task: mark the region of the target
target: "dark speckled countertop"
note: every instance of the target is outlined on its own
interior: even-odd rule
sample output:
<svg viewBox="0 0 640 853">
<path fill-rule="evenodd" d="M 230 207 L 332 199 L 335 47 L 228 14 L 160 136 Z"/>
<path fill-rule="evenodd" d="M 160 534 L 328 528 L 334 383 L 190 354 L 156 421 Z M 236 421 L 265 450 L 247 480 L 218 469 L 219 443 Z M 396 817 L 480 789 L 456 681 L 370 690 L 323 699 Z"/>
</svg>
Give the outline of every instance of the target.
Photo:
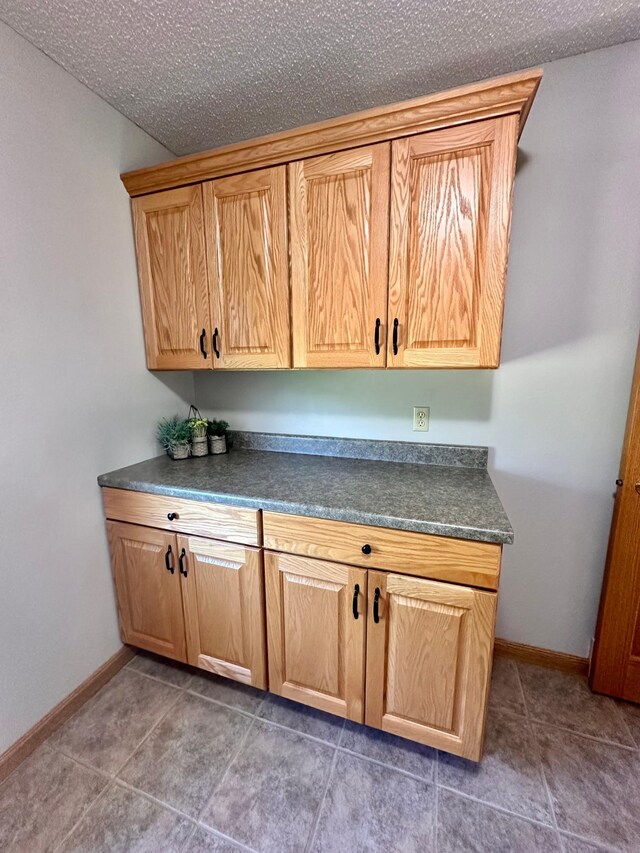
<svg viewBox="0 0 640 853">
<path fill-rule="evenodd" d="M 306 444 L 303 453 L 293 452 L 300 444 L 280 442 L 280 450 L 245 449 L 252 443 L 246 437 L 253 434 L 241 433 L 229 454 L 174 461 L 164 455 L 99 476 L 99 485 L 281 512 L 496 543 L 513 543 L 513 531 L 486 468 L 486 449 L 335 439 L 335 455 L 319 455 Z M 397 445 L 398 458 L 422 461 L 382 461 L 378 458 L 352 458 L 353 453 L 377 457 L 376 445 L 385 449 L 385 460 L 389 458 L 389 446 Z M 318 449 L 327 452 L 327 439 L 318 440 Z M 253 445 L 264 447 L 257 439 Z M 443 459 L 447 464 L 433 464 Z"/>
</svg>

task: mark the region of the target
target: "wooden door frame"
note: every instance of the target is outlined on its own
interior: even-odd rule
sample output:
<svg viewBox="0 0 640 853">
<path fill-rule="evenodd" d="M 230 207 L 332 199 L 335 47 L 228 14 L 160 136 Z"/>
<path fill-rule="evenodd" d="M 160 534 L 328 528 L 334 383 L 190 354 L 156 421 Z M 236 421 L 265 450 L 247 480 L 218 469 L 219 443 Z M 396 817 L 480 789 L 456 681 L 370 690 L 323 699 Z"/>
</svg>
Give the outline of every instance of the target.
<svg viewBox="0 0 640 853">
<path fill-rule="evenodd" d="M 591 690 L 634 701 L 640 702 L 640 655 L 632 653 L 639 629 L 640 615 L 640 512 L 640 394 L 640 343 L 639 339 L 619 472 L 599 612 L 589 678 Z"/>
</svg>

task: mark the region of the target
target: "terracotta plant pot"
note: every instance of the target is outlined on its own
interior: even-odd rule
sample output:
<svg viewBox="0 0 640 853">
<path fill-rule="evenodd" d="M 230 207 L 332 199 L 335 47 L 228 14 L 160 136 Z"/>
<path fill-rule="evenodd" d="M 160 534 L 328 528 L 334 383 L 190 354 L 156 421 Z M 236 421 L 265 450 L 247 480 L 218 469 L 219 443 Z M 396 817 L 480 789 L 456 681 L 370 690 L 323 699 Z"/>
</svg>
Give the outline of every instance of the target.
<svg viewBox="0 0 640 853">
<path fill-rule="evenodd" d="M 209 435 L 209 450 L 212 455 L 225 454 L 227 449 L 226 446 L 226 436 L 217 436 Z"/>
<path fill-rule="evenodd" d="M 190 452 L 190 448 L 188 443 L 184 442 L 176 445 L 169 451 L 168 450 L 168 454 L 173 460 L 177 460 L 188 459 Z"/>
</svg>

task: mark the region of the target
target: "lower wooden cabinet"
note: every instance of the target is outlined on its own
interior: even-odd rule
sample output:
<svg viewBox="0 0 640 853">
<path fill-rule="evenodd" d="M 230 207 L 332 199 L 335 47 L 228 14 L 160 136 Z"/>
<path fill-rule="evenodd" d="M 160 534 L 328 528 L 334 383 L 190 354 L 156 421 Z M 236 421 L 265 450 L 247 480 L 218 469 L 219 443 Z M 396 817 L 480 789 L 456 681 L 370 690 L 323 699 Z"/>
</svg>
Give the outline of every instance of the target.
<svg viewBox="0 0 640 853">
<path fill-rule="evenodd" d="M 368 584 L 371 613 L 367 632 L 366 723 L 370 726 L 476 760 L 481 757 L 490 677 L 497 596 L 493 593 L 462 586 L 369 570 Z"/>
<path fill-rule="evenodd" d="M 367 570 L 291 555 L 266 552 L 265 557 L 268 650 L 270 691 L 285 697 L 358 722 L 364 722 L 364 710 Z"/>
<path fill-rule="evenodd" d="M 263 689 L 267 688 L 265 644 L 264 592 L 261 551 L 244 546 L 194 537 L 177 536 L 178 546 L 186 575 L 182 574 L 182 589 L 189 663 L 216 673 Z"/>
<path fill-rule="evenodd" d="M 262 566 L 261 550 L 239 545 L 177 534 L 138 525 L 107 521 L 123 642 L 178 660 L 263 689 L 267 687 Z"/>
<path fill-rule="evenodd" d="M 288 698 L 417 741 L 477 760 L 481 754 L 491 664 L 496 595 L 473 588 L 363 569 L 303 557 L 266 552 L 267 625 L 270 691 Z"/>
<path fill-rule="evenodd" d="M 185 632 L 181 592 L 178 574 L 178 561 L 176 537 L 162 530 L 108 520 L 107 525 L 120 621 L 122 641 L 180 661 L 186 661 Z"/>
</svg>

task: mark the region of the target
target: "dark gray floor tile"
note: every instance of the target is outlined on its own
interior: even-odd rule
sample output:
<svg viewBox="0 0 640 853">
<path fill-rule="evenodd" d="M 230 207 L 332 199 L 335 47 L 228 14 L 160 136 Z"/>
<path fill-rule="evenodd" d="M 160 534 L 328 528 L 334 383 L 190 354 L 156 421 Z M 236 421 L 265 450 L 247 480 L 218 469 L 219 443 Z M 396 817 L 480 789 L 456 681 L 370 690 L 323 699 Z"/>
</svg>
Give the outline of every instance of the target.
<svg viewBox="0 0 640 853">
<path fill-rule="evenodd" d="M 616 704 L 622 712 L 633 737 L 636 747 L 640 748 L 640 704 L 618 700 Z"/>
<path fill-rule="evenodd" d="M 425 853 L 434 849 L 435 785 L 409 777 L 350 754 L 339 752 L 321 811 L 312 847 L 313 853 L 357 853 L 361 851 L 387 853 L 394 851 L 405 853 Z"/>
<path fill-rule="evenodd" d="M 51 739 L 51 744 L 62 751 L 106 772 L 116 772 L 135 750 L 143 738 L 168 710 L 180 693 L 174 688 L 126 669 L 119 673 L 104 687 L 64 726 Z"/>
<path fill-rule="evenodd" d="M 373 760 L 387 764 L 396 769 L 401 770 L 431 781 L 434 775 L 434 770 L 437 753 L 434 749 L 363 725 L 347 721 L 339 745 L 340 747 L 362 755 Z"/>
<path fill-rule="evenodd" d="M 269 693 L 259 711 L 260 717 L 295 730 L 332 743 L 337 743 L 344 723 L 342 718 L 321 711 L 286 699 Z"/>
<path fill-rule="evenodd" d="M 623 714 L 611 698 L 590 692 L 586 679 L 579 676 L 529 664 L 517 663 L 523 687 L 527 706 L 532 718 L 538 721 L 564 727 L 580 733 L 631 746 L 633 742 Z"/>
<path fill-rule="evenodd" d="M 194 672 L 193 679 L 188 686 L 189 690 L 208 698 L 252 714 L 256 713 L 265 696 L 265 692 L 239 682 L 199 670 Z"/>
<path fill-rule="evenodd" d="M 588 739 L 546 726 L 536 725 L 534 729 L 541 749 L 546 776 L 554 802 L 554 807 L 559 828 L 594 841 L 636 851 L 640 848 L 640 756 L 638 752 Z"/>
<path fill-rule="evenodd" d="M 304 737 L 294 732 L 256 721 L 239 754 L 232 764 L 202 817 L 203 823 L 257 850 L 298 853 L 303 850 L 315 818 L 331 763 L 333 751 L 330 747 Z"/>
<path fill-rule="evenodd" d="M 192 679 L 193 670 L 184 664 L 146 652 L 141 652 L 128 664 L 128 668 L 147 675 L 164 681 L 174 686 L 182 688 L 186 687 Z"/>
<path fill-rule="evenodd" d="M 495 810 L 488 806 L 465 798 L 454 793 L 440 789 L 438 807 L 438 853 L 556 853 L 561 850 L 557 834 L 553 829 L 531 823 L 525 819 Z"/>
<path fill-rule="evenodd" d="M 612 850 L 612 848 L 577 838 L 561 833 L 561 839 L 565 853 L 605 853 Z"/>
<path fill-rule="evenodd" d="M 193 824 L 187 820 L 136 793 L 112 784 L 109 789 L 88 812 L 60 849 L 60 853 L 160 853 L 176 853 L 182 849 L 193 829 Z"/>
<path fill-rule="evenodd" d="M 201 828 L 198 828 L 187 847 L 185 853 L 238 853 L 244 849 Z"/>
<path fill-rule="evenodd" d="M 107 780 L 45 746 L 41 746 L 18 767 L 0 786 L 0 849 L 6 853 L 34 853 L 51 849 L 62 840 L 107 784 Z"/>
<path fill-rule="evenodd" d="M 493 667 L 489 703 L 489 709 L 501 709 L 522 715 L 526 714 L 522 689 L 515 660 L 501 656 L 495 656 L 493 662 Z"/>
<path fill-rule="evenodd" d="M 251 721 L 249 717 L 200 697 L 184 693 L 172 711 L 162 721 L 119 773 L 121 779 L 195 818 L 206 804 L 216 784 L 222 776 Z"/>
<path fill-rule="evenodd" d="M 439 757 L 438 780 L 440 784 L 532 819 L 551 824 L 552 816 L 543 779 L 541 764 L 534 735 L 527 720 L 507 712 L 494 711 L 488 715 L 484 755 L 481 762 L 477 763 L 443 753 Z"/>
</svg>

